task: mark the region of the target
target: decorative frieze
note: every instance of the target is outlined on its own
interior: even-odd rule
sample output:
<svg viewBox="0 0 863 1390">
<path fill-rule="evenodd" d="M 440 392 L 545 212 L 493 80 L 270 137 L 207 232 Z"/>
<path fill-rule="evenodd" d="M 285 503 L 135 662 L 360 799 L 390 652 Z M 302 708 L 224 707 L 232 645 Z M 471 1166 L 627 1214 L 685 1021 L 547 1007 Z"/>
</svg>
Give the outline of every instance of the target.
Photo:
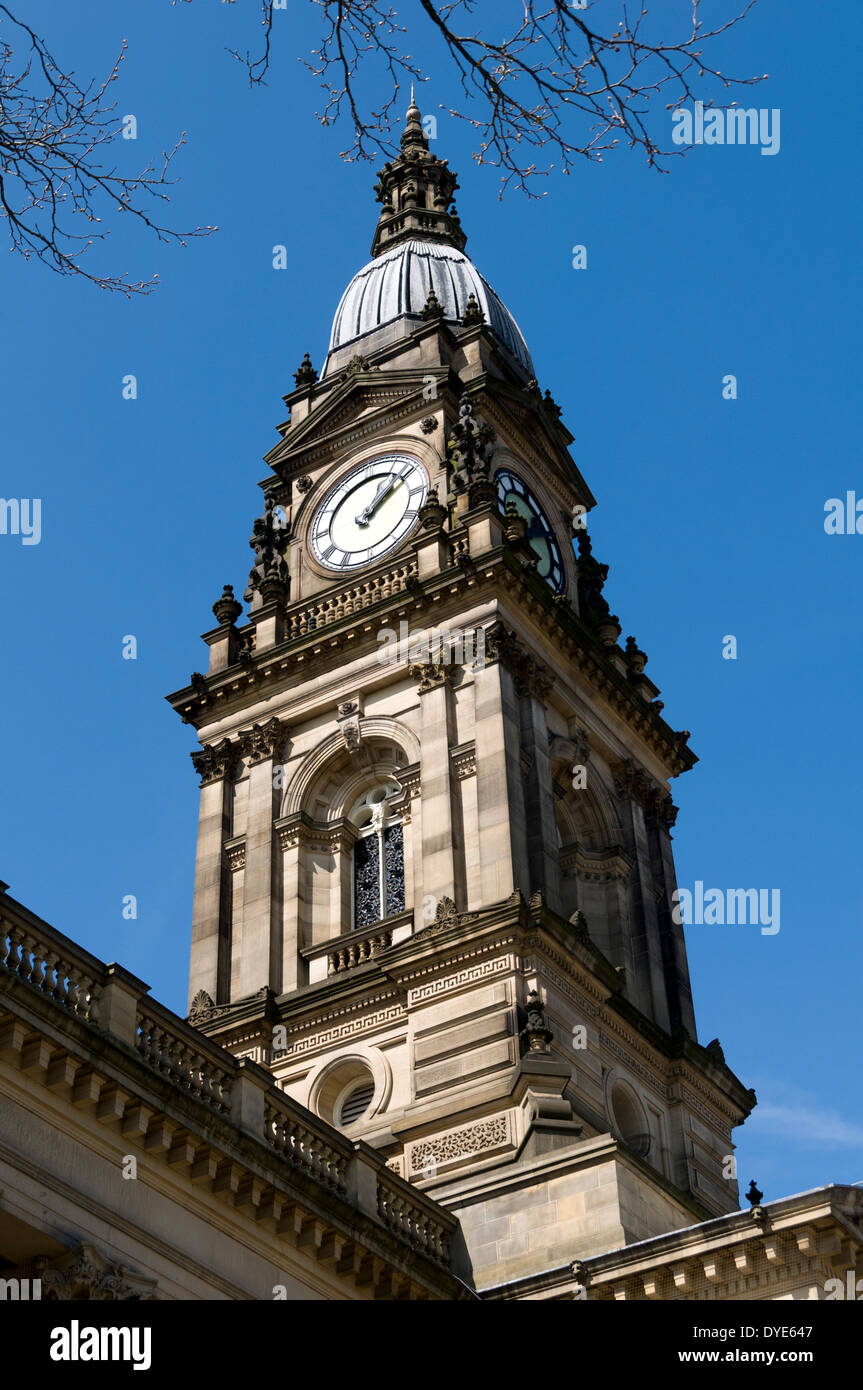
<svg viewBox="0 0 863 1390">
<path fill-rule="evenodd" d="M 309 1034 L 303 1037 L 290 1039 L 285 1052 L 293 1057 L 305 1054 L 386 1025 L 404 1019 L 405 1009 L 399 1004 L 361 1016 L 316 1033 Z"/>
<path fill-rule="evenodd" d="M 514 967 L 513 958 L 508 955 L 483 962 L 449 976 L 443 977 L 408 991 L 408 1007 L 412 1007 L 495 975 L 509 973 Z"/>
</svg>

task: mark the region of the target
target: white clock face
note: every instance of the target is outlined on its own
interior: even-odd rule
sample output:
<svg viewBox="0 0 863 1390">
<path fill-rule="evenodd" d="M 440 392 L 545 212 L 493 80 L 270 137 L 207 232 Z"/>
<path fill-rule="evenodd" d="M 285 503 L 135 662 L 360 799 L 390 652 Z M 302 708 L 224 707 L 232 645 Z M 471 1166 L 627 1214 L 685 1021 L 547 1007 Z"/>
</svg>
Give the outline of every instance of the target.
<svg viewBox="0 0 863 1390">
<path fill-rule="evenodd" d="M 315 513 L 309 534 L 311 552 L 321 564 L 335 570 L 349 570 L 372 562 L 399 544 L 411 530 L 428 493 L 428 478 L 422 465 L 409 455 L 394 453 L 375 457 L 355 467 L 331 489 Z"/>
</svg>

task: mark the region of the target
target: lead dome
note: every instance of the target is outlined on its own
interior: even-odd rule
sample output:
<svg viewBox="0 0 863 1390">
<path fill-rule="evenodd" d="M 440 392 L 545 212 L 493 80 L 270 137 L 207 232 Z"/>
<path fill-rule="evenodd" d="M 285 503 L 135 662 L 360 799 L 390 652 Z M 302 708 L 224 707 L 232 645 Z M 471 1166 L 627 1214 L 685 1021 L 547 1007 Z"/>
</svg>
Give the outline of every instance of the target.
<svg viewBox="0 0 863 1390">
<path fill-rule="evenodd" d="M 459 182 L 446 161 L 431 153 L 420 113 L 412 95 L 398 155 L 380 170 L 375 191 L 382 208 L 372 244 L 372 259 L 356 273 L 344 291 L 334 317 L 323 376 L 344 365 L 346 354 L 341 350 L 355 344 L 376 351 L 376 331 L 402 320 L 408 334 L 420 323 L 430 294 L 434 293 L 445 322 L 459 324 L 469 307 L 472 295 L 493 335 L 529 378 L 534 375 L 530 352 L 513 316 L 464 251 L 467 240 L 452 198 Z"/>
<path fill-rule="evenodd" d="M 513 356 L 533 375 L 533 367 L 525 340 L 513 316 L 464 252 L 443 242 L 412 239 L 400 243 L 369 262 L 352 279 L 342 296 L 333 321 L 329 346 L 330 353 L 406 315 L 419 318 L 431 290 L 435 294 L 444 312 L 444 320 L 454 323 L 460 321 L 466 310 L 470 296 L 474 295 L 492 331 Z"/>
</svg>

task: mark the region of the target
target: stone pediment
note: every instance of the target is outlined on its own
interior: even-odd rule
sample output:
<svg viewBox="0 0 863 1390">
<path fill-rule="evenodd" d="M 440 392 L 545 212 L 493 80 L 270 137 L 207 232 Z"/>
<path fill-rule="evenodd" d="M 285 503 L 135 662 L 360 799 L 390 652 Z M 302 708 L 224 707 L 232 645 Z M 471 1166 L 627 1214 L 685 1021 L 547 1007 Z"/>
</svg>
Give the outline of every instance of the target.
<svg viewBox="0 0 863 1390">
<path fill-rule="evenodd" d="M 362 425 L 365 432 L 376 422 L 383 428 L 392 420 L 429 403 L 422 397 L 423 382 L 429 371 L 384 370 L 372 368 L 351 373 L 315 407 L 309 415 L 264 457 L 275 470 L 289 463 L 293 455 L 304 457 L 312 443 L 330 439 L 347 427 Z"/>
</svg>

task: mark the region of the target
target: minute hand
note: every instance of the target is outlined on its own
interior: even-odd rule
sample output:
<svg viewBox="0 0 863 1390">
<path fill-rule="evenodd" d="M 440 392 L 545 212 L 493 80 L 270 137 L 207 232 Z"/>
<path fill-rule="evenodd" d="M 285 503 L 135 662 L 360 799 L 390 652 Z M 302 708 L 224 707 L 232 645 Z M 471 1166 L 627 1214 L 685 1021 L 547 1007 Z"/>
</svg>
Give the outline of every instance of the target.
<svg viewBox="0 0 863 1390">
<path fill-rule="evenodd" d="M 397 478 L 393 475 L 380 481 L 376 494 L 371 501 L 355 519 L 357 525 L 364 526 L 368 524 L 375 510 L 384 497 L 388 495 L 395 485 Z"/>
</svg>

